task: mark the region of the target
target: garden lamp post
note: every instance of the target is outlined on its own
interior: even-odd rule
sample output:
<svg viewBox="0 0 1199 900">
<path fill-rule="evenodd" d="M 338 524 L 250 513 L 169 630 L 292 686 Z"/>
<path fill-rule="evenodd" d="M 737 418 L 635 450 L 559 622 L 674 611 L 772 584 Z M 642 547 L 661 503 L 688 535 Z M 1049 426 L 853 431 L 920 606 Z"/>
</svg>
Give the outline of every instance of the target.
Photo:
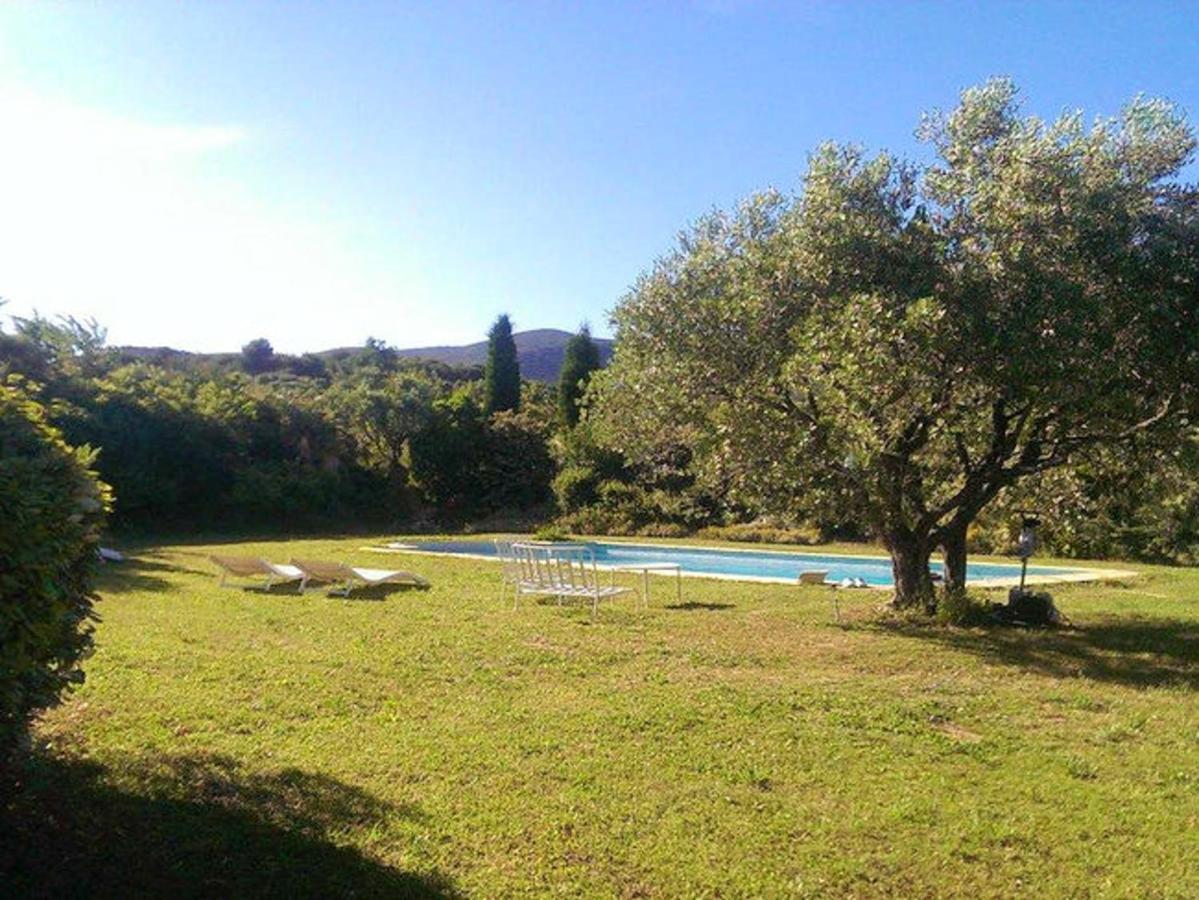
<svg viewBox="0 0 1199 900">
<path fill-rule="evenodd" d="M 1036 533 L 1036 529 L 1040 523 L 1039 516 L 1032 512 L 1021 511 L 1022 519 L 1022 527 L 1017 541 L 1016 554 L 1021 559 L 1022 563 L 1019 591 L 1024 592 L 1028 560 L 1036 550 L 1038 542 Z"/>
</svg>

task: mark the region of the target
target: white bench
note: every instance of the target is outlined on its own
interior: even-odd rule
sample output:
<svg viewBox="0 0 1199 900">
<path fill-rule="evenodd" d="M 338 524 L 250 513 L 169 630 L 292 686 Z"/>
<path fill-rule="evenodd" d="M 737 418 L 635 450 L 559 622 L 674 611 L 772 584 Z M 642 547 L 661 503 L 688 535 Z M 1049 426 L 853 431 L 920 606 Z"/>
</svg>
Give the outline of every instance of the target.
<svg viewBox="0 0 1199 900">
<path fill-rule="evenodd" d="M 518 606 L 520 595 L 554 596 L 560 601 L 576 598 L 590 601 L 593 617 L 597 615 L 599 601 L 619 594 L 632 592 L 632 588 L 599 584 L 598 571 L 593 552 L 586 545 L 531 542 L 513 543 L 511 548 L 515 564 L 516 583 L 514 609 Z"/>
</svg>

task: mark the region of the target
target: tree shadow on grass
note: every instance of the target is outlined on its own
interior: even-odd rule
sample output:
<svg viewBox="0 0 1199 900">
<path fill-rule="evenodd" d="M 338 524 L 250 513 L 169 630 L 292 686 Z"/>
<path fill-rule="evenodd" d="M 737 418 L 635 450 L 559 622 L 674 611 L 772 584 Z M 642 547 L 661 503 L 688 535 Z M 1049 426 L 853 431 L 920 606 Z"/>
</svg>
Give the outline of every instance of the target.
<svg viewBox="0 0 1199 900">
<path fill-rule="evenodd" d="M 396 594 L 405 593 L 424 593 L 431 590 L 431 586 L 407 584 L 380 584 L 356 587 L 347 594 L 333 594 L 323 593 L 330 599 L 337 599 L 353 601 L 380 601 L 385 600 Z"/>
<path fill-rule="evenodd" d="M 724 602 L 709 602 L 687 601 L 670 604 L 666 604 L 663 608 L 670 610 L 722 610 L 735 608 L 735 604 Z"/>
<path fill-rule="evenodd" d="M 333 839 L 347 829 L 370 829 L 397 818 L 422 821 L 419 809 L 389 805 L 358 789 L 320 774 L 289 770 L 271 774 L 245 773 L 228 757 L 183 756 L 148 759 L 120 777 L 134 779 L 136 792 L 115 785 L 104 767 L 83 760 L 42 755 L 33 761 L 23 789 L 6 803 L 0 801 L 0 893 L 31 898 L 104 897 L 243 897 L 247 898 L 406 897 L 454 897 L 459 895 L 444 878 L 392 869 Z"/>
<path fill-rule="evenodd" d="M 868 626 L 981 656 L 987 662 L 1005 664 L 1058 677 L 1076 677 L 1137 687 L 1176 686 L 1199 690 L 1199 621 L 1131 616 L 1109 616 L 1079 626 L 1060 630 L 1034 631 L 997 627 L 982 629 L 952 629 L 927 625 L 895 622 Z"/>
<path fill-rule="evenodd" d="M 194 575 L 213 576 L 214 569 L 196 569 L 171 561 L 167 558 L 150 552 L 135 556 L 127 556 L 122 562 L 107 562 L 100 568 L 97 580 L 97 588 L 101 595 L 120 593 L 128 591 L 169 591 L 175 587 L 165 576 L 170 573 Z"/>
</svg>

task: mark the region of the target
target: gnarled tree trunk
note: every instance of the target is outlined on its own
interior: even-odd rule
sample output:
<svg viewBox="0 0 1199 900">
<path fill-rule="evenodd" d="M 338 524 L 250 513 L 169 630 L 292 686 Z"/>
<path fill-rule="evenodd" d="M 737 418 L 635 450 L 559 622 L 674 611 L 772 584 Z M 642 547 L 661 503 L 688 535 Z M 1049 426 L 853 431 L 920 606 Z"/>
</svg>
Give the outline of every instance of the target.
<svg viewBox="0 0 1199 900">
<path fill-rule="evenodd" d="M 935 597 L 929 567 L 931 548 L 927 540 L 908 533 L 904 534 L 893 533 L 886 536 L 885 543 L 892 560 L 895 595 L 892 603 L 898 608 L 909 609 L 921 608 L 930 612 L 935 608 Z"/>
<path fill-rule="evenodd" d="M 944 586 L 947 593 L 964 593 L 966 586 L 966 573 L 967 555 L 966 538 L 967 526 L 955 524 L 946 529 L 941 538 L 944 568 Z"/>
</svg>

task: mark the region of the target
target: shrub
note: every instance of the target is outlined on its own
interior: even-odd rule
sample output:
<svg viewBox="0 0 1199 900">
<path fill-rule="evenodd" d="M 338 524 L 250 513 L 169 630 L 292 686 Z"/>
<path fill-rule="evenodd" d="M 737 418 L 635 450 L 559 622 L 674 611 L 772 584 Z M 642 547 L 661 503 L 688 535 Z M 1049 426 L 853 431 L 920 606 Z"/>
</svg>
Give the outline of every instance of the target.
<svg viewBox="0 0 1199 900">
<path fill-rule="evenodd" d="M 556 542 L 562 542 L 569 541 L 569 534 L 561 528 L 551 523 L 541 525 L 534 531 L 534 539 L 539 541 Z"/>
<path fill-rule="evenodd" d="M 92 578 L 97 561 L 97 546 L 107 504 L 107 490 L 90 469 L 95 453 L 87 448 L 72 449 L 46 421 L 43 408 L 14 382 L 0 383 L 0 774 L 25 737 L 32 714 L 57 702 L 63 691 L 84 679 L 78 664 L 91 648 Z"/>
<path fill-rule="evenodd" d="M 814 545 L 823 542 L 824 536 L 820 528 L 808 523 L 790 524 L 767 517 L 753 522 L 707 527 L 700 531 L 699 535 L 704 538 L 756 543 L 768 543 Z"/>
<path fill-rule="evenodd" d="M 640 536 L 662 538 L 677 538 L 686 537 L 692 534 L 693 530 L 682 524 L 666 522 L 652 522 L 637 530 Z"/>
<path fill-rule="evenodd" d="M 943 590 L 939 592 L 936 610 L 936 618 L 939 624 L 963 627 L 977 626 L 987 623 L 989 605 L 985 598 L 974 596 L 964 590 Z"/>
</svg>

